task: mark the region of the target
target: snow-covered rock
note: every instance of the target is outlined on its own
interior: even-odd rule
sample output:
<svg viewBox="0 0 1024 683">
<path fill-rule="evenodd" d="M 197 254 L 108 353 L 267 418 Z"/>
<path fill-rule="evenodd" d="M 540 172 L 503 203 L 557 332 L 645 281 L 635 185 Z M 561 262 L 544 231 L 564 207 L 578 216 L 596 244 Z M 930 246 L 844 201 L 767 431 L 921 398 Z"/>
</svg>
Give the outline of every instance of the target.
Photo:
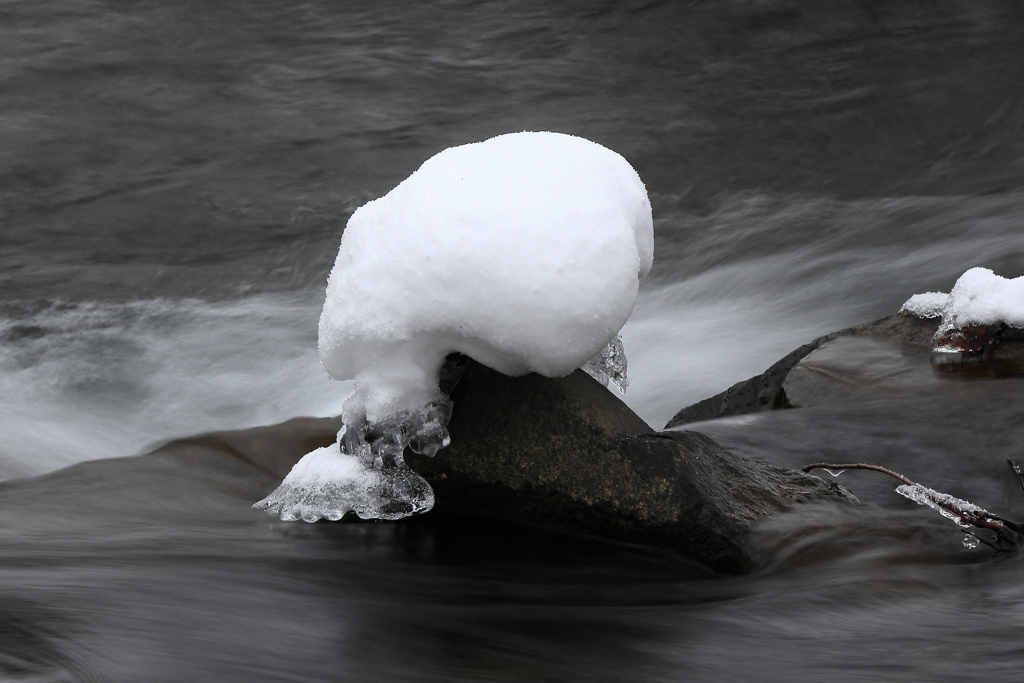
<svg viewBox="0 0 1024 683">
<path fill-rule="evenodd" d="M 597 372 L 624 387 L 624 357 L 615 336 L 631 314 L 639 286 L 653 264 L 652 212 L 644 185 L 630 164 L 617 153 L 582 138 L 550 132 L 523 132 L 439 152 L 385 196 L 357 209 L 348 223 L 328 285 L 319 330 L 321 363 L 333 379 L 354 381 L 355 391 L 344 407 L 346 434 L 337 457 L 359 457 L 367 468 L 402 467 L 402 451 L 413 436 L 430 452 L 447 444 L 447 432 L 434 426 L 450 408 L 438 387 L 438 374 L 448 355 L 457 351 L 511 377 L 534 372 L 551 377 L 564 376 L 596 357 Z M 323 477 L 307 468 L 288 476 L 287 499 L 271 497 L 257 505 L 294 518 L 301 502 L 303 519 L 316 518 L 307 490 L 325 486 Z M 429 434 L 409 434 L 409 422 L 431 425 Z M 333 504 L 318 514 L 336 517 L 339 508 Z M 430 501 L 418 500 L 408 512 L 421 511 Z"/>
<path fill-rule="evenodd" d="M 941 317 L 941 323 L 935 336 L 933 351 L 949 353 L 980 350 L 974 346 L 983 345 L 992 338 L 990 334 L 979 334 L 977 329 L 1004 325 L 1011 328 L 1024 329 L 1024 276 L 1011 279 L 1004 278 L 985 268 L 975 267 L 966 271 L 957 281 L 949 294 L 930 292 L 913 296 L 903 306 L 901 311 L 923 318 Z"/>
<path fill-rule="evenodd" d="M 651 209 L 643 183 L 623 157 L 583 138 L 553 133 L 517 133 L 449 149 L 434 156 L 388 194 L 356 210 L 348 224 L 328 286 L 320 327 L 320 356 L 326 370 L 334 379 L 355 379 L 356 395 L 345 415 L 364 409 L 371 422 L 401 409 L 413 409 L 435 398 L 436 373 L 448 353 L 459 351 L 509 376 L 533 372 L 560 377 L 581 366 L 610 342 L 632 312 L 638 286 L 651 267 L 653 254 Z"/>
</svg>

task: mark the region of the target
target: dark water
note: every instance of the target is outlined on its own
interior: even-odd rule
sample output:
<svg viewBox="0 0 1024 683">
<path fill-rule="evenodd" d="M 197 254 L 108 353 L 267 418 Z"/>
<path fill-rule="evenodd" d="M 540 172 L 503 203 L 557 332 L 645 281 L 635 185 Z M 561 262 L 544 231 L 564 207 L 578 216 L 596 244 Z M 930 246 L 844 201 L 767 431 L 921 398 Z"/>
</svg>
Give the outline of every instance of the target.
<svg viewBox="0 0 1024 683">
<path fill-rule="evenodd" d="M 657 428 L 679 408 L 754 374 L 816 335 L 892 313 L 913 293 L 948 289 L 963 270 L 980 264 L 1008 277 L 1024 275 L 1024 12 L 1018 2 L 729 1 L 697 2 L 143 2 L 39 0 L 0 5 L 0 479 L 40 474 L 86 459 L 131 454 L 173 436 L 338 413 L 347 389 L 324 378 L 315 355 L 316 320 L 342 226 L 354 207 L 384 193 L 439 149 L 510 131 L 548 129 L 586 136 L 624 154 L 648 185 L 656 218 L 656 264 L 624 334 L 632 383 L 625 400 Z M 52 531 L 12 531 L 0 567 L 0 641 L 0 672 L 12 680 L 144 680 L 682 680 L 807 678 L 817 680 L 1017 680 L 1024 657 L 1018 642 L 1024 593 L 1018 561 L 894 561 L 887 544 L 823 564 L 791 562 L 748 579 L 722 581 L 650 552 L 506 529 L 499 544 L 466 520 L 395 525 L 287 527 L 225 509 L 177 534 L 153 521 L 153 548 L 115 553 L 103 528 L 51 539 Z M 891 460 L 889 464 L 1008 514 L 1020 509 L 1001 459 L 1021 441 L 1021 387 L 1012 382 L 974 384 L 943 399 L 908 396 L 699 426 L 737 451 L 794 467 L 816 454 Z M 864 477 L 847 485 L 867 499 L 906 515 L 917 511 Z M 74 514 L 54 499 L 48 529 Z M 146 519 L 145 509 L 126 498 L 126 520 Z M 857 532 L 884 538 L 885 525 Z"/>
</svg>

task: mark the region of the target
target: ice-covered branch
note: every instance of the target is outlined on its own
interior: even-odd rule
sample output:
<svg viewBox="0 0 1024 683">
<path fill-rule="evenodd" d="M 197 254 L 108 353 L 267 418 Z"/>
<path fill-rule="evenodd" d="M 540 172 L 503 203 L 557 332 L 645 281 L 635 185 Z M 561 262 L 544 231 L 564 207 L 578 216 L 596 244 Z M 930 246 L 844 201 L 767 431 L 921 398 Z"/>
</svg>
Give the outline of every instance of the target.
<svg viewBox="0 0 1024 683">
<path fill-rule="evenodd" d="M 864 469 L 884 473 L 903 482 L 896 489 L 897 493 L 919 504 L 930 507 L 963 528 L 968 529 L 973 527 L 995 531 L 995 544 L 968 532 L 964 542 L 965 547 L 972 548 L 980 541 L 999 551 L 1015 549 L 1024 541 L 1024 525 L 1007 520 L 972 503 L 918 484 L 901 474 L 880 466 L 861 463 L 845 464 L 815 463 L 802 468 L 802 472 L 809 472 L 815 469 L 824 469 L 837 477 L 842 470 L 855 469 Z M 1011 459 L 1010 464 L 1018 478 L 1020 470 Z"/>
</svg>

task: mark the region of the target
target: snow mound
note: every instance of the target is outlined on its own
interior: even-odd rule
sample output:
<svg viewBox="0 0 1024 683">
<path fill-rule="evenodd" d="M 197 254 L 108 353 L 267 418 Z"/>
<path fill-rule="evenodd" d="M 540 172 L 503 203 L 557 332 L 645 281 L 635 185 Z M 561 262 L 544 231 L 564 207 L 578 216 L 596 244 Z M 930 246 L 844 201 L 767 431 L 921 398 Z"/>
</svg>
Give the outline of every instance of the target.
<svg viewBox="0 0 1024 683">
<path fill-rule="evenodd" d="M 345 416 L 362 411 L 371 422 L 399 409 L 412 409 L 435 397 L 435 375 L 446 355 L 457 351 L 510 376 L 533 372 L 560 377 L 583 365 L 611 341 L 632 312 L 638 287 L 652 265 L 653 247 L 651 209 L 643 182 L 620 155 L 582 138 L 553 133 L 517 133 L 445 150 L 431 158 L 387 195 L 356 210 L 348 223 L 328 286 L 320 327 L 320 356 L 331 378 L 356 380 L 356 396 Z"/>
<path fill-rule="evenodd" d="M 1011 279 L 1004 278 L 985 268 L 977 267 L 968 270 L 960 277 L 949 294 L 931 292 L 912 296 L 900 310 L 924 318 L 942 317 L 942 321 L 935 337 L 934 350 L 940 352 L 959 352 L 973 349 L 975 340 L 988 338 L 966 333 L 971 327 L 1005 326 L 1024 329 L 1024 276 Z"/>
<path fill-rule="evenodd" d="M 331 378 L 354 381 L 355 391 L 343 408 L 347 434 L 336 457 L 350 456 L 381 471 L 404 467 L 402 452 L 411 439 L 407 418 L 430 425 L 427 452 L 447 445 L 447 431 L 433 423 L 445 399 L 438 387 L 438 374 L 449 354 L 459 352 L 509 376 L 537 373 L 561 377 L 582 366 L 600 380 L 625 388 L 625 356 L 617 334 L 632 312 L 639 285 L 651 268 L 653 256 L 652 212 L 644 184 L 629 163 L 618 154 L 582 138 L 550 132 L 522 132 L 445 150 L 431 158 L 388 194 L 359 208 L 349 219 L 328 284 L 319 329 L 320 360 Z M 307 496 L 300 507 L 270 500 L 256 504 L 289 518 L 314 516 Z M 317 468 L 285 480 L 292 492 L 325 486 Z M 334 502 L 323 506 L 325 514 L 342 508 Z"/>
</svg>

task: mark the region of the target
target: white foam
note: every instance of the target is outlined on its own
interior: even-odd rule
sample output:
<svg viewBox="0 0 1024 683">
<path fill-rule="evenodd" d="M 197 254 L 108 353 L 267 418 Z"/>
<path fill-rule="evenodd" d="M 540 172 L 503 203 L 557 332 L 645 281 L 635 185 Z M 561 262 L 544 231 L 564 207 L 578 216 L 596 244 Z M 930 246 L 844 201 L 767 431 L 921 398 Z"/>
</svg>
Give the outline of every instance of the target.
<svg viewBox="0 0 1024 683">
<path fill-rule="evenodd" d="M 261 295 L 235 301 L 211 303 L 197 300 L 147 300 L 124 303 L 57 303 L 33 312 L 0 315 L 0 455 L 0 479 L 39 474 L 80 461 L 94 458 L 131 455 L 158 441 L 210 430 L 236 429 L 278 422 L 299 415 L 332 416 L 339 415 L 352 383 L 341 385 L 325 377 L 314 350 L 316 303 L 303 296 Z"/>
</svg>

